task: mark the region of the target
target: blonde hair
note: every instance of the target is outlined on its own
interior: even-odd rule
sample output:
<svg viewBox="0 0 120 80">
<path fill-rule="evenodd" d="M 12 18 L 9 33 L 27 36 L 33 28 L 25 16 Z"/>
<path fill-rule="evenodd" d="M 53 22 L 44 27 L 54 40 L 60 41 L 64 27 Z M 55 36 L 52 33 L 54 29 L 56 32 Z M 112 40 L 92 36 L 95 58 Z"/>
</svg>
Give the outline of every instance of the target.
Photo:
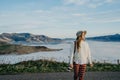
<svg viewBox="0 0 120 80">
<path fill-rule="evenodd" d="M 79 52 L 79 48 L 81 48 L 81 44 L 80 46 L 82 39 L 83 41 L 82 37 L 82 33 L 80 36 L 77 36 L 75 44 L 76 44 L 77 51 Z M 86 34 L 84 35 L 86 35 L 87 31 L 83 31 L 81 32 Z"/>
</svg>

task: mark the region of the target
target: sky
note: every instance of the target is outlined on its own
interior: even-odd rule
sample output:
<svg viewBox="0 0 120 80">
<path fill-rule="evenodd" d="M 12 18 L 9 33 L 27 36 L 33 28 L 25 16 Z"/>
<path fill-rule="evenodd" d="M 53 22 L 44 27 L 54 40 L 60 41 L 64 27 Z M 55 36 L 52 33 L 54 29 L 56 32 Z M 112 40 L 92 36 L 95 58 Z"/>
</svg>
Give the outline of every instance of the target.
<svg viewBox="0 0 120 80">
<path fill-rule="evenodd" d="M 75 38 L 76 36 L 76 32 L 80 30 L 86 30 L 87 32 L 87 37 L 94 36 L 104 35 L 120 33 L 120 0 L 0 0 L 0 34 L 5 33 L 29 33 L 41 35 L 45 35 L 50 37 L 61 38 Z"/>
</svg>

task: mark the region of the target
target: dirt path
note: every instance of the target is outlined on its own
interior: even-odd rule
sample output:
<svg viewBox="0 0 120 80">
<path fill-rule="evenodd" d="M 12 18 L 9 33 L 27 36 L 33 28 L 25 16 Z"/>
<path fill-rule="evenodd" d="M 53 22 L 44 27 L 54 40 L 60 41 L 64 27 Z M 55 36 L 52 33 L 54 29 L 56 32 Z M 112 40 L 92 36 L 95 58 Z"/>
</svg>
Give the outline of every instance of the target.
<svg viewBox="0 0 120 80">
<path fill-rule="evenodd" d="M 0 80 L 73 80 L 73 73 L 71 72 L 59 72 L 57 73 L 28 73 L 24 74 L 10 75 L 0 75 Z M 85 79 L 83 80 L 120 80 L 120 72 L 86 72 Z"/>
</svg>

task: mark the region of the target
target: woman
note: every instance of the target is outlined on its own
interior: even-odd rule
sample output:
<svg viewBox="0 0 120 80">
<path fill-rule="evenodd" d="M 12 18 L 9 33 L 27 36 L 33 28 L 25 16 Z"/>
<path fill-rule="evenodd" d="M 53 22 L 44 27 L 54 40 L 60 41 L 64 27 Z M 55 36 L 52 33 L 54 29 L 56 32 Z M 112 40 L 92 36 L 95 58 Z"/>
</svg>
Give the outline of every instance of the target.
<svg viewBox="0 0 120 80">
<path fill-rule="evenodd" d="M 87 32 L 85 31 L 78 31 L 76 34 L 77 37 L 75 43 L 74 41 L 74 45 L 73 43 L 72 46 L 71 51 L 72 49 L 71 54 L 72 52 L 70 59 L 70 67 L 74 69 L 74 80 L 77 80 L 79 77 L 79 80 L 83 80 L 86 68 L 86 65 L 89 63 L 91 67 L 93 66 L 92 62 L 91 57 L 90 49 L 88 44 L 85 40 L 85 36 Z"/>
</svg>

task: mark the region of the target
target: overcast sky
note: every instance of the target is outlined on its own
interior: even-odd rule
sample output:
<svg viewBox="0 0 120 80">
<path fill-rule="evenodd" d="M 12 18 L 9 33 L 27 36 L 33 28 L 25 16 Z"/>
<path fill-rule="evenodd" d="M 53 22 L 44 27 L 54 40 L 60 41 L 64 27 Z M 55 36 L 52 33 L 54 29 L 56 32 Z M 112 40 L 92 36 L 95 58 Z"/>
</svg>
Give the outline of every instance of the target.
<svg viewBox="0 0 120 80">
<path fill-rule="evenodd" d="M 88 33 L 87 36 L 94 36 L 107 34 L 111 34 L 120 33 L 120 0 L 0 0 L 0 33 L 19 33 L 28 32 L 34 34 L 42 34 L 46 35 L 50 37 L 57 37 L 61 38 L 76 37 L 75 34 L 78 30 L 87 30 Z"/>
</svg>

